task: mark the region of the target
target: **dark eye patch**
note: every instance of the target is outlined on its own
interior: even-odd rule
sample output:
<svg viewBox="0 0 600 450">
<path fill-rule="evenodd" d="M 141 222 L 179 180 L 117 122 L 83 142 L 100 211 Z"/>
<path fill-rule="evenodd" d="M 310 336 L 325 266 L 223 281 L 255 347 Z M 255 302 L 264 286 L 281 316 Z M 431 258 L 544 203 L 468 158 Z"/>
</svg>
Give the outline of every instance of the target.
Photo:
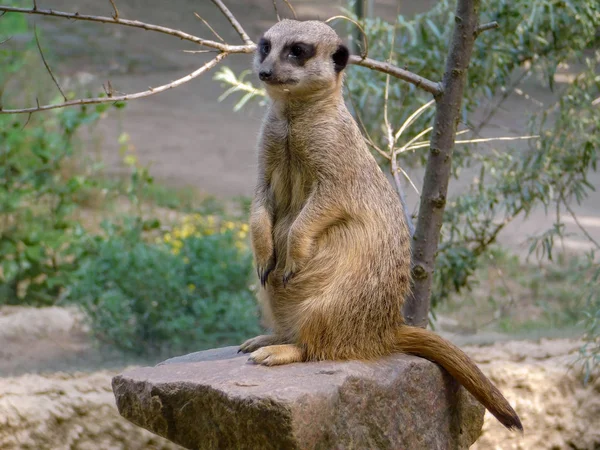
<svg viewBox="0 0 600 450">
<path fill-rule="evenodd" d="M 303 66 L 310 58 L 314 57 L 316 53 L 316 49 L 315 45 L 305 43 L 301 42 L 295 42 L 297 43 L 290 44 L 284 47 L 282 54 L 282 58 L 286 59 L 299 66 Z"/>
<path fill-rule="evenodd" d="M 265 38 L 261 38 L 258 44 L 258 52 L 260 56 L 260 61 L 263 62 L 266 57 L 269 53 L 271 49 L 271 44 L 269 40 Z"/>
</svg>

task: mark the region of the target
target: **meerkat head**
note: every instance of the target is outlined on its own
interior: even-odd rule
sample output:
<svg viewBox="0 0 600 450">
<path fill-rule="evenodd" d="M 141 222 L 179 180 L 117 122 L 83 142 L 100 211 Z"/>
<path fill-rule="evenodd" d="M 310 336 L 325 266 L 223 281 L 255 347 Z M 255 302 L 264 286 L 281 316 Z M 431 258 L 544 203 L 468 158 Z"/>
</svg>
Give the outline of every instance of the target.
<svg viewBox="0 0 600 450">
<path fill-rule="evenodd" d="M 333 29 L 325 23 L 318 21 L 308 21 L 282 20 L 268 30 L 259 41 L 254 62 L 255 70 L 261 81 L 265 83 L 268 92 L 271 97 L 280 97 L 285 96 L 300 97 L 339 87 L 342 76 L 342 72 L 348 62 L 350 52 Z"/>
</svg>

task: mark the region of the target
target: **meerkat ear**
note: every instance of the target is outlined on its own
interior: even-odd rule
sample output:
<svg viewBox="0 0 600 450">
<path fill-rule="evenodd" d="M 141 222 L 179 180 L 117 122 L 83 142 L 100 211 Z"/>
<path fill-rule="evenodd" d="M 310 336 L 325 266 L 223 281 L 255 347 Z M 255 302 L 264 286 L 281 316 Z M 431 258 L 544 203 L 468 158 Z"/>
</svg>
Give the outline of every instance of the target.
<svg viewBox="0 0 600 450">
<path fill-rule="evenodd" d="M 334 68 L 337 73 L 341 72 L 346 66 L 348 62 L 349 58 L 349 52 L 348 48 L 344 45 L 340 44 L 338 48 L 332 57 L 334 64 Z"/>
</svg>

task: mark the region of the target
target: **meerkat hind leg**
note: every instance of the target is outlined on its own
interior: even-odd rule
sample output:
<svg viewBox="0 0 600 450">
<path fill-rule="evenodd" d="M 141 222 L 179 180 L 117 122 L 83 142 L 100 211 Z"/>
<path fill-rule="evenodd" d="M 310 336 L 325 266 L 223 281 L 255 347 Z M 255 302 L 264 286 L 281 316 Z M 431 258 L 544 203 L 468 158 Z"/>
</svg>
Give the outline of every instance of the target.
<svg viewBox="0 0 600 450">
<path fill-rule="evenodd" d="M 263 347 L 255 351 L 251 354 L 249 359 L 256 363 L 269 366 L 289 364 L 296 362 L 301 362 L 304 360 L 302 351 L 299 346 L 291 344 L 285 344 L 283 345 L 274 345 Z"/>
<path fill-rule="evenodd" d="M 242 344 L 240 346 L 238 352 L 247 353 L 257 350 L 262 347 L 274 345 L 279 344 L 284 344 L 285 342 L 282 338 L 274 334 L 270 335 L 260 335 L 253 338 L 247 340 Z"/>
</svg>

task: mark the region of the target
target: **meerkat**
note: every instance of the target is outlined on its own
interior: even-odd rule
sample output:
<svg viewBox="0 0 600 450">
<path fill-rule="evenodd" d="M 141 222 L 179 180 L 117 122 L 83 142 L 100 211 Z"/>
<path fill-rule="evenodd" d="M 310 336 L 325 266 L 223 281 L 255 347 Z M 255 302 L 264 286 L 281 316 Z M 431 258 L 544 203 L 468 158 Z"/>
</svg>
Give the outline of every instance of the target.
<svg viewBox="0 0 600 450">
<path fill-rule="evenodd" d="M 268 366 L 318 360 L 373 360 L 399 351 L 426 358 L 442 366 L 469 391 L 507 428 L 522 430 L 520 419 L 508 402 L 465 353 L 431 331 L 405 325 L 401 308 L 411 284 L 411 248 L 409 232 L 398 196 L 367 147 L 359 129 L 344 102 L 342 94 L 343 72 L 349 60 L 349 52 L 333 29 L 323 22 L 282 20 L 265 33 L 257 46 L 254 67 L 271 100 L 259 137 L 258 179 L 250 215 L 251 242 L 261 286 L 259 299 L 274 334 L 258 336 L 243 343 L 239 351 L 251 352 L 250 361 Z"/>
</svg>

